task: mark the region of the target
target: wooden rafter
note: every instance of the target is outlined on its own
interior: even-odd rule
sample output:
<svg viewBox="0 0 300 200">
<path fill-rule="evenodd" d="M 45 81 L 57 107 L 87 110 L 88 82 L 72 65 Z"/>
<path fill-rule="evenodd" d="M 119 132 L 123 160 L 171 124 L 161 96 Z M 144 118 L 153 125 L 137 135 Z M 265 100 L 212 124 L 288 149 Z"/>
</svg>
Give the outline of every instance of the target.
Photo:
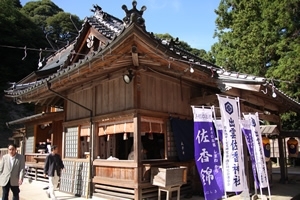
<svg viewBox="0 0 300 200">
<path fill-rule="evenodd" d="M 139 66 L 139 62 L 138 51 L 137 53 L 138 50 L 136 46 L 132 46 L 132 51 L 131 49 L 132 57 L 132 61 L 134 66 L 138 67 Z"/>
</svg>

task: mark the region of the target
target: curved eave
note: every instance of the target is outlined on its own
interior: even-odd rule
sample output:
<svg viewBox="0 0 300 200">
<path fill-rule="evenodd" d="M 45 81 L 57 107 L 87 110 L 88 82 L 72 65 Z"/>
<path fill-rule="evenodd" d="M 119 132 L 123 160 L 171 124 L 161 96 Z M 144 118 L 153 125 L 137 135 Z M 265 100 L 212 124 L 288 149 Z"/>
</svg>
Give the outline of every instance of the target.
<svg viewBox="0 0 300 200">
<path fill-rule="evenodd" d="M 47 82 L 51 83 L 57 81 L 55 80 L 60 80 L 73 73 L 76 73 L 82 67 L 87 65 L 87 63 L 92 62 L 107 54 L 110 54 L 113 49 L 120 45 L 120 41 L 124 38 L 133 33 L 138 34 L 142 34 L 137 31 L 143 32 L 143 34 L 148 35 L 150 39 L 146 42 L 151 42 L 155 47 L 158 43 L 157 48 L 162 52 L 163 52 L 170 57 L 164 59 L 166 63 L 173 59 L 179 62 L 183 62 L 186 64 L 183 66 L 189 66 L 191 62 L 194 64 L 198 74 L 201 72 L 205 72 L 207 74 L 213 73 L 212 79 L 225 83 L 231 83 L 254 84 L 260 86 L 266 83 L 266 79 L 262 77 L 258 77 L 250 75 L 237 73 L 233 72 L 227 72 L 220 68 L 207 62 L 205 62 L 200 58 L 198 58 L 188 53 L 174 47 L 164 44 L 158 40 L 153 40 L 153 36 L 152 38 L 151 35 L 140 28 L 135 29 L 136 25 L 132 23 L 132 25 L 128 27 L 123 29 L 117 37 L 117 35 L 110 41 L 107 44 L 91 54 L 86 55 L 83 59 L 78 60 L 77 62 L 58 70 L 58 71 L 43 79 L 38 83 L 31 86 L 23 90 L 9 92 L 10 97 L 21 97 L 26 94 L 28 94 L 45 86 Z M 279 97 L 283 100 L 288 100 L 290 106 L 289 110 L 293 110 L 300 113 L 300 107 L 299 103 L 286 95 L 280 91 L 276 87 L 276 91 L 281 95 L 283 95 Z M 289 109 L 287 108 L 283 108 L 281 112 Z M 168 72 L 171 74 L 173 72 Z"/>
<path fill-rule="evenodd" d="M 252 76 L 254 75 L 242 74 L 233 73 L 229 73 L 227 74 L 219 74 L 218 79 L 219 82 L 228 83 L 232 83 L 249 84 L 262 84 L 266 83 L 266 78 L 262 77 Z"/>
<path fill-rule="evenodd" d="M 290 97 L 282 91 L 279 89 L 275 87 L 271 84 L 270 83 L 267 87 L 269 92 L 267 93 L 271 96 L 273 95 L 273 91 L 271 90 L 274 90 L 274 92 L 276 95 L 276 97 L 271 97 L 274 98 L 281 98 L 283 103 L 281 104 L 280 109 L 282 113 L 290 111 L 293 111 L 300 114 L 300 103 L 294 99 Z M 288 101 L 288 105 L 287 103 Z"/>
<path fill-rule="evenodd" d="M 27 124 L 38 120 L 43 121 L 51 122 L 55 120 L 55 121 L 62 120 L 64 116 L 64 112 L 62 111 L 58 112 L 54 112 L 46 113 L 44 112 L 37 114 L 29 116 L 15 120 L 7 122 L 6 123 L 7 127 L 11 126 L 12 125 L 23 124 Z"/>
<path fill-rule="evenodd" d="M 35 74 L 39 77 L 43 77 L 48 76 L 56 72 L 60 69 L 60 66 L 55 66 L 57 67 L 52 67 L 46 70 L 39 71 L 35 71 Z"/>
<path fill-rule="evenodd" d="M 105 46 L 96 51 L 91 54 L 87 54 L 84 58 L 80 59 L 75 63 L 64 68 L 61 68 L 54 73 L 50 75 L 46 78 L 41 79 L 38 83 L 32 85 L 23 90 L 11 91 L 8 92 L 6 96 L 8 97 L 15 98 L 19 97 L 20 98 L 24 95 L 25 95 L 45 86 L 47 82 L 52 82 L 56 80 L 64 77 L 68 75 L 69 73 L 76 72 L 83 66 L 90 62 L 94 61 L 95 59 L 99 59 L 100 54 L 101 56 L 111 52 L 111 48 L 113 48 L 112 46 L 117 44 L 117 40 L 115 40 L 119 37 L 116 37 Z M 124 32 L 125 28 L 121 31 Z"/>
</svg>

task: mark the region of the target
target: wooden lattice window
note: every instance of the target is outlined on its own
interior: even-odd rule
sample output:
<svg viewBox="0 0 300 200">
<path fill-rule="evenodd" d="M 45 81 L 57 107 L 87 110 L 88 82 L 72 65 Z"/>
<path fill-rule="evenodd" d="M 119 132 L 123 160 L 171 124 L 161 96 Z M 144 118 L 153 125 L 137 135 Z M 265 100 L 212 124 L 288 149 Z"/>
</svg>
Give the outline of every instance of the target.
<svg viewBox="0 0 300 200">
<path fill-rule="evenodd" d="M 30 125 L 32 126 L 27 126 L 26 129 L 26 140 L 25 149 L 25 153 L 34 153 L 35 151 L 34 136 L 34 126 Z"/>
<path fill-rule="evenodd" d="M 69 127 L 66 132 L 65 135 L 65 157 L 68 158 L 77 158 L 78 156 L 78 136 L 79 132 L 78 131 L 78 127 Z"/>
</svg>

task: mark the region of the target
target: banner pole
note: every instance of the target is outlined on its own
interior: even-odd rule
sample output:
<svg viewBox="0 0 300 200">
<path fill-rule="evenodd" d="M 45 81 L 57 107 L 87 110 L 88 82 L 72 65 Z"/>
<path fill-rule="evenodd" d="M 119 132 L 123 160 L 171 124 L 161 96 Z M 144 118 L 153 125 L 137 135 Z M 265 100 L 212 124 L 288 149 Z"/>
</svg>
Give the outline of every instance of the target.
<svg viewBox="0 0 300 200">
<path fill-rule="evenodd" d="M 259 182 L 259 187 L 261 198 L 263 196 L 262 187 L 261 181 L 261 177 L 260 177 L 259 173 L 258 173 L 257 174 Z M 258 172 L 259 172 L 258 159 L 256 152 L 254 155 L 255 155 L 255 160 L 257 161 L 256 164 L 256 168 L 257 172 Z M 254 145 L 255 152 L 256 151 L 258 151 L 258 149 L 256 149 L 256 145 Z"/>
<path fill-rule="evenodd" d="M 262 184 L 262 182 L 260 174 L 258 173 L 257 174 L 259 182 L 259 188 L 261 197 L 263 197 L 262 186 L 261 182 Z M 258 160 L 257 153 L 255 153 L 254 155 L 255 157 L 256 162 L 257 160 L 256 164 L 256 168 L 257 172 L 260 172 L 259 171 Z M 259 150 L 259 148 L 258 150 L 255 144 L 254 147 L 254 148 L 256 152 L 260 151 Z M 249 117 L 248 120 L 251 120 Z M 251 115 L 250 112 L 249 115 Z M 253 131 L 252 134 L 253 136 Z M 252 127 L 251 128 L 252 130 Z"/>
<path fill-rule="evenodd" d="M 265 156 L 263 156 L 263 160 L 266 167 L 264 169 L 266 176 L 267 184 L 268 192 L 269 200 L 271 200 L 271 194 L 270 190 L 269 181 L 267 169 L 266 161 L 265 160 Z M 259 116 L 257 112 L 255 114 L 258 119 L 259 119 Z M 261 137 L 261 132 L 260 135 Z M 261 145 L 262 147 L 262 144 Z"/>
<path fill-rule="evenodd" d="M 212 106 L 202 106 L 204 105 L 200 106 L 191 105 L 192 108 L 202 108 L 211 109 Z M 214 108 L 218 108 L 220 107 L 215 107 L 214 105 Z"/>
<path fill-rule="evenodd" d="M 227 98 L 235 100 L 237 98 L 235 97 L 225 95 L 215 94 L 218 96 L 225 98 Z"/>
<path fill-rule="evenodd" d="M 246 199 L 250 199 L 249 190 L 247 182 L 247 180 L 245 172 L 245 162 L 243 168 L 244 169 L 242 169 L 244 173 L 242 174 L 244 174 L 243 178 L 244 186 L 244 191 L 242 193 L 243 198 Z M 241 149 L 241 158 L 244 162 L 245 161 L 244 158 L 244 152 L 243 137 L 240 137 Z M 235 97 L 237 104 L 239 121 L 241 118 L 241 112 L 239 100 L 239 97 L 238 97 L 236 99 Z M 241 127 L 239 122 L 238 125 L 239 130 L 241 130 Z"/>
<path fill-rule="evenodd" d="M 219 142 L 218 147 L 219 153 L 221 158 L 221 162 L 220 162 L 222 170 L 222 174 L 223 172 L 223 158 L 221 152 L 220 144 L 220 140 L 217 128 L 216 130 L 216 133 L 218 144 Z M 211 108 L 212 110 L 214 122 L 216 120 L 215 109 L 215 107 L 213 106 Z M 225 188 L 225 182 L 223 177 L 224 192 L 224 198 L 227 199 L 227 194 Z M 222 121 L 221 119 L 222 127 L 223 125 Z"/>
</svg>

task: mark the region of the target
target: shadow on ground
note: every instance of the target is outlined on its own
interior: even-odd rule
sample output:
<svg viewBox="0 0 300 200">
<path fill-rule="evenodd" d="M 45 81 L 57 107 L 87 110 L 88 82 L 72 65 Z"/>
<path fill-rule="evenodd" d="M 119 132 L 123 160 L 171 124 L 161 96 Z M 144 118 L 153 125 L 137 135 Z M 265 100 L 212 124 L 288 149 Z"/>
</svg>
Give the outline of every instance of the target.
<svg viewBox="0 0 300 200">
<path fill-rule="evenodd" d="M 270 187 L 272 198 L 273 196 L 280 197 L 292 197 L 291 200 L 300 200 L 300 175 L 288 175 L 288 180 L 284 183 L 280 183 L 280 174 L 273 174 L 272 177 L 272 184 L 271 182 Z M 266 189 L 263 190 L 264 194 L 268 194 L 268 190 Z"/>
</svg>

